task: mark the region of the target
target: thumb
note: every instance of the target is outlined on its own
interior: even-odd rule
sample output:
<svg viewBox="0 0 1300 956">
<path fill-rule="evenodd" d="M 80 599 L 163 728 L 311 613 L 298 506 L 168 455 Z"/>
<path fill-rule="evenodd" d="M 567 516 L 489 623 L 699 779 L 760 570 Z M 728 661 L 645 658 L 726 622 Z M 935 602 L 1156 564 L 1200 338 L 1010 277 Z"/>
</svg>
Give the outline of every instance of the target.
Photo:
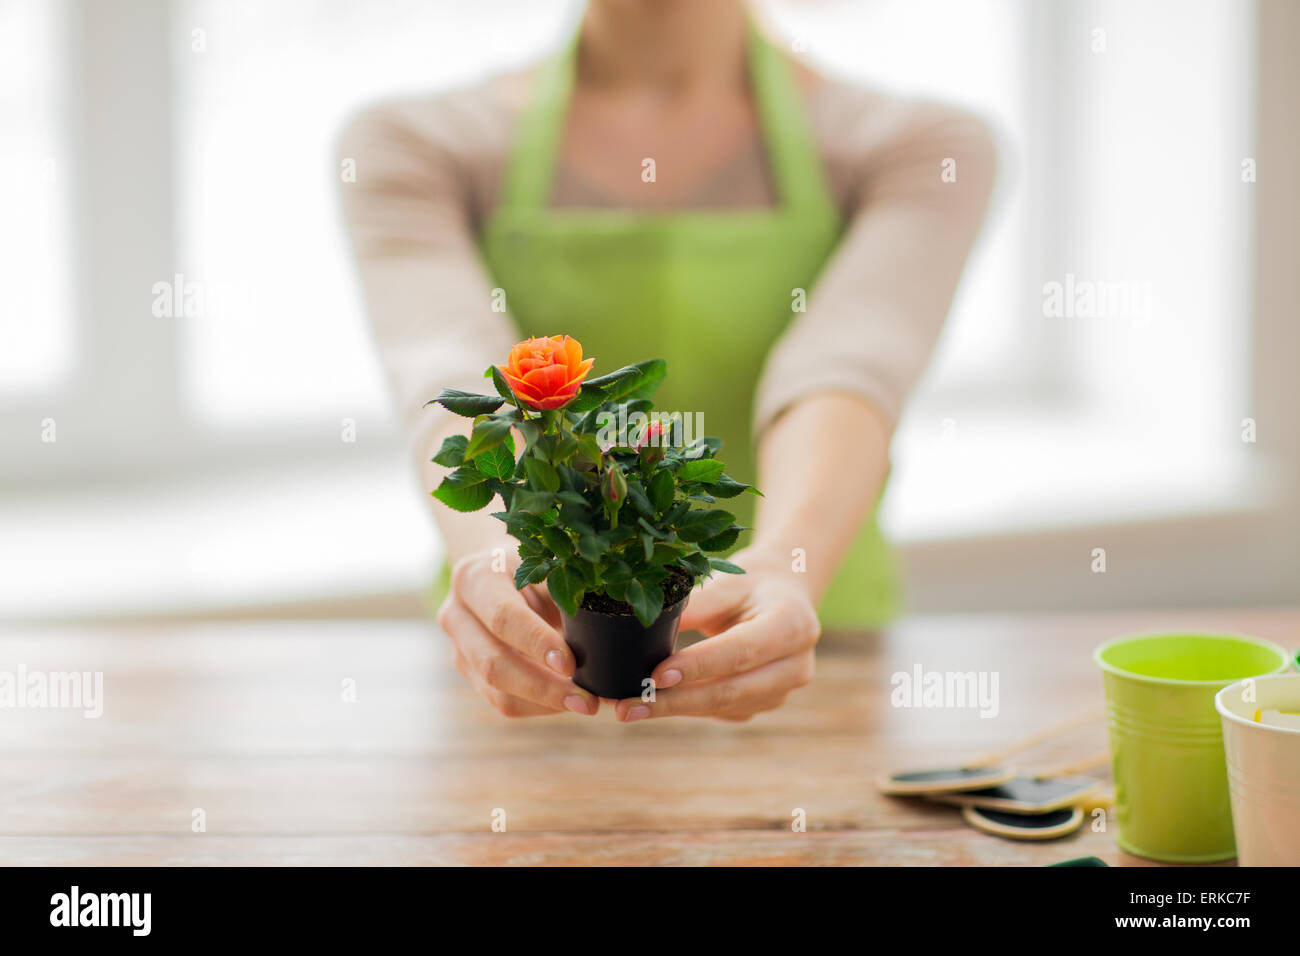
<svg viewBox="0 0 1300 956">
<path fill-rule="evenodd" d="M 692 593 L 681 618 L 680 628 L 684 630 L 696 630 L 708 636 L 712 636 L 727 628 L 736 614 L 736 603 L 734 595 L 728 596 L 725 588 L 711 587 L 707 584 Z"/>
</svg>

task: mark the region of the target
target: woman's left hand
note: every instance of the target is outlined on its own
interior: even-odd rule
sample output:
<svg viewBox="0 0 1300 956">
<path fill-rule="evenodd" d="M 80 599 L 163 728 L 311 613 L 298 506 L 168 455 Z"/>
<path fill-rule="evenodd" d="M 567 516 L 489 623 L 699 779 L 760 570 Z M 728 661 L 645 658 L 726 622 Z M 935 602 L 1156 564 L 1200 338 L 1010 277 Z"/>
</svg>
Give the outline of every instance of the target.
<svg viewBox="0 0 1300 956">
<path fill-rule="evenodd" d="M 790 557 L 749 549 L 729 559 L 747 570 L 745 575 L 716 574 L 691 596 L 681 622 L 681 630 L 699 630 L 707 638 L 670 656 L 653 670 L 655 701 L 633 698 L 617 702 L 616 715 L 621 722 L 678 715 L 709 716 L 732 721 L 746 721 L 756 713 L 780 707 L 791 692 L 810 683 L 814 673 L 814 647 L 821 632 L 814 604 L 808 592 L 807 577 L 791 570 Z"/>
</svg>

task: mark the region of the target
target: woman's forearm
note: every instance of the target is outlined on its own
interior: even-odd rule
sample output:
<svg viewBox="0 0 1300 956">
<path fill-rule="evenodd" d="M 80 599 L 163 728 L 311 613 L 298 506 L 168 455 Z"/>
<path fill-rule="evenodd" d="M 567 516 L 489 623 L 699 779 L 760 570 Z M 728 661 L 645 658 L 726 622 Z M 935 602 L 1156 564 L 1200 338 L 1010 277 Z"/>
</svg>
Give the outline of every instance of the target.
<svg viewBox="0 0 1300 956">
<path fill-rule="evenodd" d="M 876 501 L 888 471 L 889 431 L 882 416 L 866 400 L 846 394 L 824 393 L 809 396 L 788 409 L 763 434 L 758 451 L 760 488 L 765 495 L 758 502 L 756 528 L 750 550 L 793 565 L 802 554 L 804 572 L 801 578 L 814 604 L 819 602 L 838 565 Z"/>
</svg>

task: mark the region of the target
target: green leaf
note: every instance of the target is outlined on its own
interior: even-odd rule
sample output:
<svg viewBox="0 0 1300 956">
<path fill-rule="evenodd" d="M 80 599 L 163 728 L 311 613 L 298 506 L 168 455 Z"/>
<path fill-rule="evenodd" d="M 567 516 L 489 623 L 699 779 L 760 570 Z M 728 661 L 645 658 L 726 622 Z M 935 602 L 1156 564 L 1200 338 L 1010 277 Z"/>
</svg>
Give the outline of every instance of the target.
<svg viewBox="0 0 1300 956">
<path fill-rule="evenodd" d="M 660 540 L 668 540 L 670 534 L 656 527 L 648 522 L 643 518 L 638 518 L 637 523 L 648 533 L 653 537 Z"/>
<path fill-rule="evenodd" d="M 719 534 L 733 523 L 735 517 L 726 511 L 718 510 L 699 509 L 688 512 L 676 525 L 676 532 L 682 540 L 692 542 L 702 541 Z"/>
<path fill-rule="evenodd" d="M 524 459 L 524 466 L 527 477 L 533 489 L 551 492 L 558 492 L 560 488 L 560 480 L 555 468 L 548 462 L 530 455 Z"/>
<path fill-rule="evenodd" d="M 523 537 L 531 533 L 538 533 L 543 525 L 541 521 L 536 515 L 518 511 L 494 512 L 491 517 L 497 518 L 505 523 L 508 532 L 516 537 Z"/>
<path fill-rule="evenodd" d="M 725 467 L 723 462 L 713 459 L 694 459 L 684 462 L 677 472 L 677 478 L 680 483 L 695 482 L 712 483 L 717 482 L 722 475 Z"/>
<path fill-rule="evenodd" d="M 643 586 L 647 586 L 651 584 L 660 584 L 667 579 L 669 572 L 662 567 L 657 565 L 652 565 L 639 572 L 636 576 L 641 582 Z"/>
<path fill-rule="evenodd" d="M 643 547 L 644 557 L 647 562 L 652 558 L 654 546 L 654 538 L 649 534 L 641 532 L 640 537 Z"/>
<path fill-rule="evenodd" d="M 584 533 L 579 536 L 577 548 L 578 553 L 585 559 L 595 564 L 600 563 L 608 549 L 607 543 L 597 535 Z"/>
<path fill-rule="evenodd" d="M 475 424 L 464 454 L 467 460 L 472 459 L 479 454 L 502 443 L 509 435 L 512 423 L 500 417 L 493 416 L 480 419 Z"/>
<path fill-rule="evenodd" d="M 724 530 L 719 534 L 699 542 L 699 547 L 704 551 L 713 552 L 729 550 L 735 543 L 741 530 L 737 525 Z"/>
<path fill-rule="evenodd" d="M 473 459 L 475 467 L 488 477 L 503 480 L 511 478 L 515 470 L 514 445 L 512 438 L 507 434 L 501 444 L 483 451 Z"/>
<path fill-rule="evenodd" d="M 640 372 L 635 365 L 627 365 L 619 368 L 604 375 L 588 379 L 583 384 L 583 388 L 591 388 L 602 389 L 608 386 L 612 386 L 631 377 L 636 376 Z"/>
<path fill-rule="evenodd" d="M 508 511 L 511 507 L 513 500 L 513 496 L 516 490 L 516 486 L 508 482 L 493 478 L 489 478 L 487 484 L 494 493 L 500 495 L 504 508 Z"/>
<path fill-rule="evenodd" d="M 602 455 L 598 441 L 595 435 L 589 434 L 583 434 L 577 439 L 578 446 L 574 454 L 572 462 L 574 467 L 580 470 L 591 470 L 599 467 Z"/>
<path fill-rule="evenodd" d="M 529 419 L 518 423 L 514 425 L 524 439 L 526 446 L 531 447 L 537 442 L 541 434 L 541 425 L 539 421 L 535 419 Z"/>
<path fill-rule="evenodd" d="M 634 572 L 631 566 L 625 561 L 617 557 L 612 557 L 608 563 L 605 575 L 606 585 L 624 584 L 634 576 Z M 621 598 L 611 592 L 611 596 Z"/>
<path fill-rule="evenodd" d="M 450 483 L 467 487 L 488 481 L 486 477 L 477 471 L 474 465 L 470 463 L 457 468 L 445 477 L 443 484 Z"/>
<path fill-rule="evenodd" d="M 567 565 L 570 573 L 578 575 L 584 591 L 589 591 L 597 588 L 597 574 L 595 566 L 586 561 L 574 560 Z"/>
<path fill-rule="evenodd" d="M 600 532 L 601 536 L 607 540 L 611 546 L 620 544 L 636 535 L 636 529 L 629 525 L 625 524 L 618 527 Z"/>
<path fill-rule="evenodd" d="M 557 500 L 564 504 L 568 504 L 576 508 L 580 508 L 584 509 L 588 507 L 588 503 L 582 494 L 575 491 L 561 491 L 556 496 Z"/>
<path fill-rule="evenodd" d="M 515 589 L 521 589 L 527 585 L 537 583 L 545 579 L 550 568 L 549 562 L 540 558 L 528 558 L 521 562 L 514 575 Z"/>
<path fill-rule="evenodd" d="M 582 579 L 563 564 L 556 564 L 547 577 L 548 591 L 558 607 L 569 616 L 575 615 L 584 592 Z"/>
<path fill-rule="evenodd" d="M 559 510 L 558 525 L 578 535 L 593 535 L 597 532 L 592 522 L 594 517 L 584 508 L 577 508 L 569 504 L 563 504 Z"/>
<path fill-rule="evenodd" d="M 579 444 L 578 440 L 574 435 L 565 433 L 561 435 L 553 451 L 549 456 L 550 460 L 558 467 L 562 466 L 570 460 L 578 449 Z"/>
<path fill-rule="evenodd" d="M 588 411 L 606 402 L 618 402 L 628 399 L 649 399 L 666 374 L 666 364 L 663 360 L 653 359 L 623 367 L 607 374 L 585 382 L 577 399 L 567 407 L 576 412 Z"/>
<path fill-rule="evenodd" d="M 435 398 L 426 403 L 425 407 L 435 403 L 442 405 L 453 413 L 467 417 L 474 417 L 496 411 L 503 403 L 500 397 L 470 393 L 454 389 L 444 388 Z"/>
<path fill-rule="evenodd" d="M 712 569 L 723 573 L 734 574 L 742 574 L 746 573 L 744 569 L 730 562 L 720 558 L 714 558 L 710 557 L 708 560 L 709 564 Z"/>
<path fill-rule="evenodd" d="M 456 434 L 445 438 L 438 452 L 431 460 L 435 463 L 452 468 L 460 466 L 464 460 L 464 452 L 468 442 L 468 436 Z"/>
<path fill-rule="evenodd" d="M 572 542 L 564 531 L 557 527 L 552 526 L 543 528 L 541 532 L 542 539 L 546 545 L 557 557 L 566 558 L 575 554 Z"/>
<path fill-rule="evenodd" d="M 665 544 L 656 544 L 649 560 L 651 564 L 658 566 L 666 565 L 677 560 L 681 553 L 677 547 Z"/>
<path fill-rule="evenodd" d="M 709 458 L 720 451 L 723 443 L 721 439 L 709 436 L 700 436 L 682 449 L 681 456 L 686 459 L 693 460 L 701 457 Z"/>
<path fill-rule="evenodd" d="M 716 481 L 708 486 L 708 491 L 719 498 L 731 498 L 747 491 L 754 494 L 760 494 L 754 486 L 739 482 L 724 474 Z"/>
<path fill-rule="evenodd" d="M 678 559 L 678 563 L 688 571 L 697 576 L 701 576 L 709 574 L 711 570 L 707 557 L 703 554 L 699 552 L 694 552 L 681 555 Z"/>
<path fill-rule="evenodd" d="M 518 488 L 515 493 L 511 506 L 513 511 L 528 512 L 537 515 L 542 515 L 552 507 L 555 496 L 549 492 L 541 492 Z"/>
<path fill-rule="evenodd" d="M 514 394 L 512 389 L 499 369 L 496 365 L 491 365 L 486 373 L 492 380 L 498 394 L 510 404 L 518 406 L 519 402 Z"/>
<path fill-rule="evenodd" d="M 631 367 L 636 370 L 636 374 L 623 379 L 614 385 L 607 388 L 608 396 L 607 400 L 616 402 L 626 399 L 650 399 L 659 385 L 665 377 L 667 372 L 666 362 L 660 359 L 655 359 L 636 363 Z"/>
<path fill-rule="evenodd" d="M 492 499 L 493 493 L 484 476 L 471 466 L 462 466 L 446 476 L 438 488 L 432 492 L 433 496 L 449 507 L 462 512 L 473 512 L 485 507 Z"/>
<path fill-rule="evenodd" d="M 652 478 L 648 487 L 648 497 L 656 513 L 666 512 L 671 506 L 675 495 L 675 483 L 672 473 L 665 469 L 657 471 Z"/>
<path fill-rule="evenodd" d="M 634 578 L 628 582 L 625 599 L 632 607 L 638 619 L 643 626 L 650 627 L 659 616 L 663 609 L 664 597 L 662 589 L 656 584 L 644 584 L 639 580 Z"/>
<path fill-rule="evenodd" d="M 601 406 L 606 401 L 606 394 L 604 389 L 598 386 L 594 386 L 589 383 L 584 383 L 576 397 L 564 407 L 567 412 L 580 413 L 589 412 Z"/>
<path fill-rule="evenodd" d="M 644 488 L 640 482 L 635 479 L 628 483 L 628 498 L 632 503 L 636 511 L 647 518 L 654 517 L 656 509 L 648 497 Z"/>
</svg>

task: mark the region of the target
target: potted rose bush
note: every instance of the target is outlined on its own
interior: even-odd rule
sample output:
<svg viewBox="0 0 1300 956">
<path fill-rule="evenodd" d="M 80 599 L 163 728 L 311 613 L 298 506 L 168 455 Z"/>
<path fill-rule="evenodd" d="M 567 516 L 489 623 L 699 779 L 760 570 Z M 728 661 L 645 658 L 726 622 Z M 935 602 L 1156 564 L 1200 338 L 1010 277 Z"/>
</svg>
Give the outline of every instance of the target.
<svg viewBox="0 0 1300 956">
<path fill-rule="evenodd" d="M 487 369 L 496 394 L 474 394 L 446 388 L 430 402 L 475 420 L 470 434 L 447 437 L 432 461 L 453 469 L 432 494 L 450 508 L 471 513 L 499 499 L 504 509 L 493 513 L 519 543 L 520 562 L 513 578 L 517 588 L 544 583 L 562 615 L 564 636 L 576 659 L 575 683 L 602 698 L 640 696 L 652 669 L 673 652 L 680 618 L 692 588 L 715 571 L 741 574 L 744 570 L 716 555 L 732 548 L 743 529 L 717 501 L 757 490 L 725 475 L 718 438 L 699 437 L 686 442 L 680 416 L 660 418 L 650 398 L 667 371 L 663 360 L 649 360 L 587 380 L 594 360 L 583 358 L 581 345 L 569 336 L 525 339 L 513 348 L 505 365 Z"/>
</svg>

